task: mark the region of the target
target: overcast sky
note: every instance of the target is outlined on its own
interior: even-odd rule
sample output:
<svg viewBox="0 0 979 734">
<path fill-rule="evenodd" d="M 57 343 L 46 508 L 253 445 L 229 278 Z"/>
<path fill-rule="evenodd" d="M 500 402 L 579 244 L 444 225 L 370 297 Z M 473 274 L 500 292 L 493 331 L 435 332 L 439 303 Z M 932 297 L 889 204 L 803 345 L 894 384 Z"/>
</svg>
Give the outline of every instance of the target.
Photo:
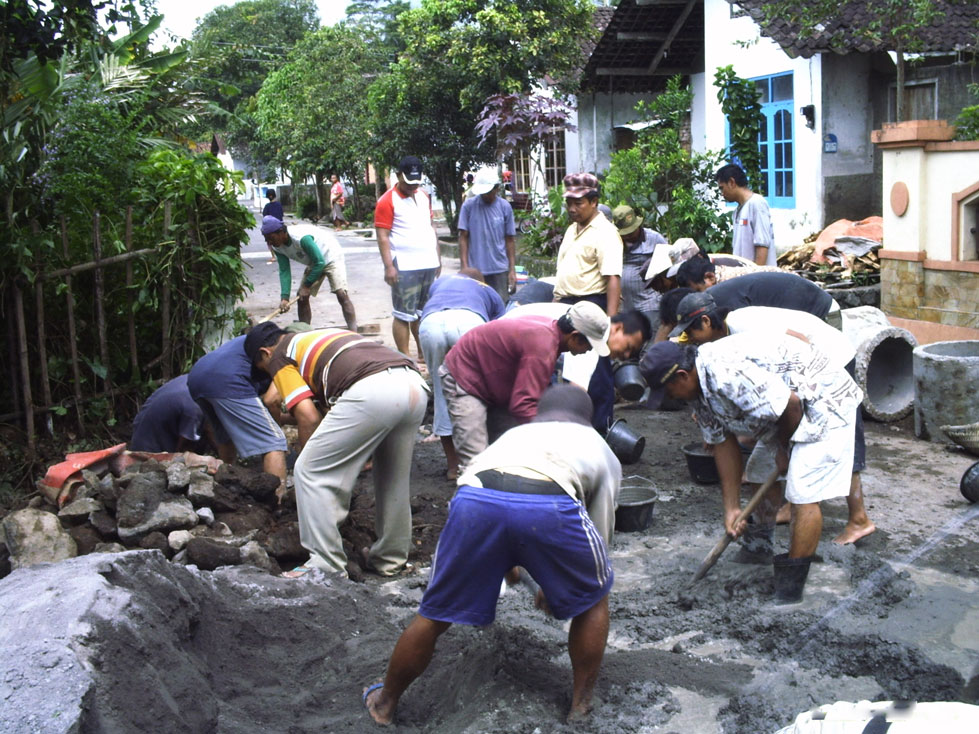
<svg viewBox="0 0 979 734">
<path fill-rule="evenodd" d="M 199 19 L 220 5 L 234 5 L 236 0 L 156 0 L 157 9 L 164 17 L 162 28 L 183 39 L 189 39 Z M 332 25 L 344 18 L 348 0 L 316 0 L 320 19 L 323 25 Z"/>
</svg>

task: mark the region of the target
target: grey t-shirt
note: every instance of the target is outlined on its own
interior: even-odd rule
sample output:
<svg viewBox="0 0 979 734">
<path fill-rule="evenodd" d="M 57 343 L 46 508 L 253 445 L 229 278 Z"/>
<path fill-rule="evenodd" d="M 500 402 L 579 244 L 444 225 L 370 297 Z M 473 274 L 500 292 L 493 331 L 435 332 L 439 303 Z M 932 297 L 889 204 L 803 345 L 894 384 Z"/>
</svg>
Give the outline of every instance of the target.
<svg viewBox="0 0 979 734">
<path fill-rule="evenodd" d="M 744 204 L 737 208 L 733 214 L 733 254 L 755 261 L 755 246 L 768 246 L 768 252 L 765 264 L 772 266 L 777 265 L 773 232 L 768 202 L 761 195 L 754 193 Z"/>
</svg>

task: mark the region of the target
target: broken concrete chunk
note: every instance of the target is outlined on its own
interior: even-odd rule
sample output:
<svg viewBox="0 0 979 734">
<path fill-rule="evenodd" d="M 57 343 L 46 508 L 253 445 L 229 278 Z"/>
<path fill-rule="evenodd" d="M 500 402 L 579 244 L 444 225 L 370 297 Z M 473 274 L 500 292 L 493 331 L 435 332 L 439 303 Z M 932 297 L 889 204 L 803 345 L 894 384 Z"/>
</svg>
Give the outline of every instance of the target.
<svg viewBox="0 0 979 734">
<path fill-rule="evenodd" d="M 213 570 L 222 566 L 240 565 L 241 561 L 240 549 L 236 546 L 213 538 L 193 538 L 188 543 L 186 548 L 188 563 L 195 565 L 202 570 Z"/>
<path fill-rule="evenodd" d="M 199 520 L 206 525 L 210 526 L 214 523 L 215 519 L 214 513 L 212 509 L 208 507 L 201 507 L 196 510 Z"/>
<path fill-rule="evenodd" d="M 158 550 L 168 557 L 172 554 L 168 541 L 168 537 L 159 531 L 155 531 L 150 533 L 141 539 L 138 544 L 140 548 L 150 550 Z"/>
<path fill-rule="evenodd" d="M 215 496 L 214 491 L 214 478 L 202 469 L 197 469 L 189 472 L 188 483 L 187 496 L 196 507 L 207 506 L 211 506 L 214 501 Z"/>
<path fill-rule="evenodd" d="M 85 555 L 94 551 L 95 547 L 104 541 L 102 537 L 91 527 L 87 525 L 72 527 L 68 532 L 76 543 L 77 555 Z"/>
<path fill-rule="evenodd" d="M 153 512 L 141 523 L 135 526 L 124 526 L 121 520 L 117 530 L 120 540 L 125 543 L 132 542 L 153 531 L 160 531 L 164 532 L 181 529 L 190 529 L 198 524 L 197 515 L 190 501 L 183 497 L 175 497 L 159 503 Z"/>
<path fill-rule="evenodd" d="M 175 552 L 181 551 L 194 536 L 191 531 L 185 530 L 176 530 L 169 533 L 167 537 L 169 547 Z"/>
<path fill-rule="evenodd" d="M 113 517 L 107 512 L 103 510 L 91 513 L 88 519 L 93 528 L 97 531 L 104 537 L 108 537 L 116 534 L 117 525 Z"/>
<path fill-rule="evenodd" d="M 109 543 L 100 543 L 94 548 L 93 553 L 125 553 L 128 549 L 116 542 L 111 542 Z"/>
<path fill-rule="evenodd" d="M 183 492 L 188 488 L 191 478 L 191 471 L 183 462 L 174 461 L 167 465 L 166 470 L 168 488 L 171 493 Z"/>
<path fill-rule="evenodd" d="M 58 516 L 63 519 L 74 520 L 85 520 L 89 514 L 103 511 L 103 506 L 95 499 L 91 497 L 77 499 L 65 506 L 58 512 Z"/>
<path fill-rule="evenodd" d="M 61 525 L 57 517 L 52 513 L 29 508 L 11 513 L 2 520 L 6 544 L 10 554 L 12 568 L 16 569 L 41 563 L 54 562 L 77 556 L 76 542 Z"/>
<path fill-rule="evenodd" d="M 261 546 L 258 542 L 253 540 L 246 543 L 240 549 L 240 563 L 255 566 L 266 571 L 271 571 L 272 564 L 268 554 Z"/>
<path fill-rule="evenodd" d="M 135 475 L 120 495 L 117 503 L 116 516 L 120 531 L 124 528 L 133 528 L 145 525 L 157 510 L 166 492 L 166 475 L 161 472 L 152 472 Z M 151 530 L 160 528 L 154 526 Z"/>
<path fill-rule="evenodd" d="M 298 522 L 292 522 L 281 525 L 269 534 L 266 544 L 267 551 L 277 558 L 299 558 L 305 556 L 308 552 L 303 547 L 300 540 L 299 527 Z"/>
</svg>

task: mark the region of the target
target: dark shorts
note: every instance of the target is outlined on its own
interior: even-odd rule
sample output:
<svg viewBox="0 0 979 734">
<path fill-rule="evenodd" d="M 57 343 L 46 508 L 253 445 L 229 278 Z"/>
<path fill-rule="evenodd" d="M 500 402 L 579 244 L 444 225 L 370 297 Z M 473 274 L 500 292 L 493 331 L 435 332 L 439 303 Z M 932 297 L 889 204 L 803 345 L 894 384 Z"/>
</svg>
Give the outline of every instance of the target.
<svg viewBox="0 0 979 734">
<path fill-rule="evenodd" d="M 853 473 L 862 472 L 866 467 L 866 449 L 862 406 L 858 405 L 856 412 L 855 425 L 855 439 L 854 450 Z M 848 374 L 853 378 L 855 374 L 855 360 L 852 360 L 844 367 Z"/>
<path fill-rule="evenodd" d="M 613 573 L 604 542 L 588 515 L 584 506 L 566 494 L 520 494 L 462 485 L 451 501 L 448 519 L 442 531 L 432 566 L 431 579 L 419 609 L 420 616 L 436 621 L 481 626 L 493 623 L 501 583 L 506 572 L 514 566 L 524 566 L 540 585 L 556 619 L 576 617 L 591 608 L 607 595 L 613 583 Z"/>
<path fill-rule="evenodd" d="M 430 288 L 435 279 L 437 268 L 406 271 L 398 271 L 398 282 L 391 287 L 393 308 L 392 313 L 395 318 L 406 322 L 410 322 L 418 320 L 428 299 Z"/>
</svg>

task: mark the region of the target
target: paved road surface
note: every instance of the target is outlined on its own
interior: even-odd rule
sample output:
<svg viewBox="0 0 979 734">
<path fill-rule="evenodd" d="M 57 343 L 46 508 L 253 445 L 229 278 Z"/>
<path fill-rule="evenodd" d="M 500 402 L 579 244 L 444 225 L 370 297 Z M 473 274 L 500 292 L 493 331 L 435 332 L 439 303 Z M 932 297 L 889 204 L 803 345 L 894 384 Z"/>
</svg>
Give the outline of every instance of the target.
<svg viewBox="0 0 979 734">
<path fill-rule="evenodd" d="M 340 241 L 344 254 L 350 296 L 356 310 L 359 325 L 376 324 L 383 342 L 393 348 L 390 288 L 383 282 L 383 268 L 372 229 L 369 237 L 351 232 L 334 233 L 331 227 L 321 226 L 325 234 Z M 259 229 L 260 212 L 255 211 L 256 226 L 249 231 L 249 242 L 242 246 L 241 253 L 246 265 L 246 273 L 254 287 L 241 304 L 253 320 L 261 319 L 276 311 L 279 301 L 278 264 L 268 262 L 269 252 Z M 339 305 L 325 282 L 318 296 L 312 299 L 313 327 L 345 326 Z M 277 314 L 272 320 L 283 327 L 291 323 L 297 316 L 296 306 L 287 314 Z M 293 296 L 304 268 L 300 263 L 292 262 Z M 459 259 L 443 257 L 443 272 L 458 272 Z M 286 225 L 300 222 L 296 219 L 286 216 Z"/>
</svg>

